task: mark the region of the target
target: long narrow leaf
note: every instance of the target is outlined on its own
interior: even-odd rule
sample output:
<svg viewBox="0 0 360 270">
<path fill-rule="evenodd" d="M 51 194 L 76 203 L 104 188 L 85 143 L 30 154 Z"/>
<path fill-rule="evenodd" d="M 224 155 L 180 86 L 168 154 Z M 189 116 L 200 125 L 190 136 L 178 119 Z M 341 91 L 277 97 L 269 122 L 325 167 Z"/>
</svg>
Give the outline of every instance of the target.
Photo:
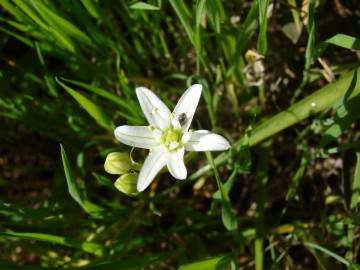
<svg viewBox="0 0 360 270">
<path fill-rule="evenodd" d="M 89 114 L 91 116 L 95 119 L 98 124 L 108 130 L 112 130 L 114 129 L 114 125 L 112 121 L 97 105 L 87 98 L 76 91 L 67 86 L 63 83 L 57 79 L 56 80 L 59 85 L 60 85 L 75 99 Z"/>
<path fill-rule="evenodd" d="M 97 218 L 102 218 L 104 215 L 104 209 L 101 207 L 93 203 L 88 200 L 85 193 L 78 188 L 75 178 L 72 172 L 71 167 L 66 154 L 65 150 L 62 145 L 60 145 L 61 149 L 61 156 L 66 179 L 67 183 L 68 190 L 72 198 L 88 213 L 93 216 Z"/>
<path fill-rule="evenodd" d="M 142 123 L 142 118 L 138 115 L 140 115 L 138 111 L 133 107 L 131 102 L 127 102 L 122 98 L 113 94 L 112 93 L 101 88 L 97 87 L 81 82 L 62 78 L 62 80 L 70 83 L 79 87 L 81 87 L 106 99 L 116 104 L 121 108 L 125 109 L 126 111 L 120 114 L 124 117 L 129 120 L 138 123 Z"/>
<path fill-rule="evenodd" d="M 61 245 L 82 250 L 88 253 L 90 253 L 98 256 L 102 256 L 104 252 L 104 248 L 102 245 L 92 242 L 82 241 L 75 239 L 56 235 L 40 233 L 24 232 L 7 232 L 3 233 L 0 233 L 0 237 L 14 237 L 23 239 L 27 239 L 47 242 Z"/>
<path fill-rule="evenodd" d="M 170 0 L 170 3 L 175 11 L 181 22 L 188 36 L 191 43 L 195 45 L 194 31 L 192 27 L 191 26 L 190 19 L 187 12 L 185 4 L 183 1 L 175 0 Z"/>
<path fill-rule="evenodd" d="M 267 32 L 267 28 L 268 20 L 267 16 L 268 10 L 268 4 L 269 6 L 268 0 L 256 0 L 258 1 L 259 11 L 259 26 L 260 28 L 258 42 L 257 47 L 260 54 L 265 55 L 266 55 L 267 49 L 267 35 L 266 37 Z"/>
<path fill-rule="evenodd" d="M 206 155 L 211 167 L 214 171 L 216 181 L 219 191 L 220 191 L 222 208 L 222 220 L 224 225 L 227 230 L 232 231 L 237 229 L 238 224 L 235 216 L 232 209 L 230 199 L 224 188 L 219 176 L 217 169 L 214 163 L 214 161 L 210 152 L 206 152 Z"/>
</svg>

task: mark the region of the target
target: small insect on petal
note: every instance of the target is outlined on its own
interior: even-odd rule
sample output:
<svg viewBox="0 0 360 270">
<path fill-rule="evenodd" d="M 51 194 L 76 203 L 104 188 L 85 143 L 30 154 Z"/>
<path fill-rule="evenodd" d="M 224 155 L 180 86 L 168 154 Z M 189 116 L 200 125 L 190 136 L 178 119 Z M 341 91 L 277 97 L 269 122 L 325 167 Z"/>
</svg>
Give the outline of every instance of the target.
<svg viewBox="0 0 360 270">
<path fill-rule="evenodd" d="M 230 148 L 229 142 L 223 137 L 206 130 L 194 131 L 189 130 L 194 114 L 202 93 L 202 85 L 198 84 L 194 84 L 186 90 L 180 98 L 172 113 L 166 106 L 153 92 L 146 88 L 142 87 L 136 88 L 136 93 L 143 112 L 150 126 L 121 126 L 115 129 L 115 137 L 122 143 L 135 147 L 149 149 L 149 154 L 145 160 L 140 170 L 136 183 L 136 190 L 140 192 L 144 191 L 151 183 L 163 167 L 167 166 L 170 173 L 175 179 L 186 179 L 187 175 L 187 171 L 184 162 L 184 151 L 222 151 Z M 118 179 L 116 183 L 117 188 L 123 192 L 128 192 L 129 187 L 123 179 L 132 180 L 130 192 L 134 192 L 134 174 L 128 173 Z M 262 71 L 260 65 L 256 71 Z"/>
<path fill-rule="evenodd" d="M 151 111 L 152 116 L 153 115 L 157 113 L 158 112 L 158 108 L 157 107 L 153 107 Z"/>
</svg>

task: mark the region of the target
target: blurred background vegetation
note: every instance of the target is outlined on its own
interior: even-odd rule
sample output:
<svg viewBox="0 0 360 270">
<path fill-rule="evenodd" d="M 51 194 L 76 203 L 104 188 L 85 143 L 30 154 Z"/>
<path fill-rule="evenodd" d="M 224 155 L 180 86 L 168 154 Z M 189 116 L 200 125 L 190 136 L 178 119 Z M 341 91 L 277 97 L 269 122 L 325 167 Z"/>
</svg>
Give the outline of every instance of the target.
<svg viewBox="0 0 360 270">
<path fill-rule="evenodd" d="M 360 236 L 358 207 L 360 186 L 359 111 L 360 6 L 358 0 L 253 0 L 232 1 L 210 0 L 185 1 L 175 0 L 164 1 L 28 0 L 0 0 L 0 221 L 0 269 L 197 269 L 360 269 L 356 263 L 360 260 Z M 116 142 L 113 135 L 114 126 L 146 124 L 134 93 L 135 86 L 146 86 L 153 90 L 171 107 L 187 87 L 196 81 L 205 87 L 192 127 L 213 130 L 226 136 L 233 144 L 232 150 L 214 157 L 200 153 L 188 155 L 189 179 L 180 183 L 164 171 L 147 191 L 135 197 L 123 194 L 114 187 L 116 176 L 105 173 L 103 166 L 106 154 L 116 151 L 130 152 L 129 148 Z M 147 152 L 136 149 L 133 157 L 141 162 Z"/>
</svg>

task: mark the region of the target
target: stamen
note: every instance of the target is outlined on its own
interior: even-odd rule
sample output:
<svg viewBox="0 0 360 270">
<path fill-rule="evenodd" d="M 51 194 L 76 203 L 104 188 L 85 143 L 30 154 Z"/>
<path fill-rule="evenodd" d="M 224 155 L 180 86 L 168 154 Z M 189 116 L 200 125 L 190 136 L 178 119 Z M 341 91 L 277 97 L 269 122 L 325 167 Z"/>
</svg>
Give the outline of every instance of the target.
<svg viewBox="0 0 360 270">
<path fill-rule="evenodd" d="M 174 141 L 170 143 L 169 146 L 169 150 L 175 150 L 179 145 L 179 143 Z"/>
<path fill-rule="evenodd" d="M 180 147 L 182 143 L 182 139 L 181 141 L 183 135 L 181 130 L 179 129 L 167 128 L 162 134 L 160 140 L 161 142 L 164 146 L 166 148 L 170 151 L 173 151 Z"/>
</svg>

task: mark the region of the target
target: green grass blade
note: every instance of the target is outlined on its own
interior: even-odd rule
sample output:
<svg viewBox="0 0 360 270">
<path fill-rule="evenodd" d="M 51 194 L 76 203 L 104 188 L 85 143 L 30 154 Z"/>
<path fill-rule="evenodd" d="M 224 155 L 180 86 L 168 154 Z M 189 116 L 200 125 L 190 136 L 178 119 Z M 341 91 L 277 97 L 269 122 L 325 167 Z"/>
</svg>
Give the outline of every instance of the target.
<svg viewBox="0 0 360 270">
<path fill-rule="evenodd" d="M 206 0 L 199 0 L 196 5 L 195 24 L 195 36 L 194 34 L 195 41 L 194 39 L 195 44 L 194 44 L 196 51 L 197 56 L 196 61 L 196 73 L 199 77 L 200 73 L 200 64 L 202 56 L 201 49 L 201 24 L 201 20 L 205 5 Z"/>
<path fill-rule="evenodd" d="M 224 225 L 227 230 L 232 231 L 236 230 L 238 225 L 237 221 L 232 209 L 230 199 L 224 188 L 219 176 L 216 166 L 215 166 L 213 158 L 210 152 L 206 152 L 206 156 L 214 172 L 215 177 L 218 188 L 220 190 L 222 209 L 222 220 Z"/>
<path fill-rule="evenodd" d="M 99 217 L 99 218 L 103 217 L 104 212 L 103 208 L 89 201 L 86 196 L 85 192 L 84 192 L 78 188 L 75 178 L 72 172 L 71 167 L 66 154 L 65 150 L 62 145 L 60 145 L 61 149 L 61 156 L 66 179 L 67 183 L 68 190 L 72 198 L 89 214 L 95 217 Z"/>
<path fill-rule="evenodd" d="M 0 0 L 0 5 L 6 10 L 19 21 L 21 22 L 26 20 L 25 17 L 26 16 L 9 1 L 7 0 L 2 0 L 1 2 Z"/>
<path fill-rule="evenodd" d="M 65 35 L 60 31 L 54 28 L 49 28 L 49 33 L 51 33 L 53 37 L 57 40 L 62 44 L 63 48 L 64 49 L 72 53 L 75 53 L 75 47 L 72 41 Z"/>
<path fill-rule="evenodd" d="M 360 152 L 357 152 L 356 155 L 357 160 L 354 175 L 354 177 L 352 189 L 352 194 L 351 198 L 350 209 L 354 210 L 357 206 L 359 201 L 360 189 Z"/>
<path fill-rule="evenodd" d="M 111 258 L 99 263 L 96 262 L 92 264 L 83 267 L 71 268 L 67 268 L 70 270 L 78 270 L 76 269 L 85 270 L 127 270 L 148 269 L 152 265 L 158 262 L 165 260 L 173 254 L 163 253 L 159 253 L 157 254 L 137 256 L 127 255 L 120 259 L 115 259 Z"/>
<path fill-rule="evenodd" d="M 140 1 L 135 3 L 130 6 L 131 9 L 146 10 L 160 10 L 160 7 L 155 6 L 142 1 Z"/>
<path fill-rule="evenodd" d="M 175 11 L 181 22 L 189 38 L 190 42 L 194 45 L 195 45 L 194 31 L 192 27 L 191 26 L 189 15 L 189 11 L 188 13 L 185 3 L 183 1 L 175 0 L 168 0 Z"/>
<path fill-rule="evenodd" d="M 133 122 L 138 123 L 142 123 L 143 121 L 138 110 L 133 106 L 131 102 L 126 101 L 122 98 L 115 95 L 101 88 L 97 87 L 81 82 L 78 81 L 61 78 L 64 81 L 85 89 L 102 97 L 112 102 L 120 107 L 126 111 L 120 114 L 123 116 L 123 117 Z"/>
<path fill-rule="evenodd" d="M 218 256 L 220 257 L 216 257 L 196 262 L 189 264 L 179 266 L 179 270 L 216 270 L 223 269 L 230 264 L 230 257 L 226 256 Z"/>
<path fill-rule="evenodd" d="M 309 159 L 307 155 L 305 154 L 304 153 L 301 159 L 299 167 L 296 172 L 292 178 L 286 197 L 286 200 L 289 200 L 293 199 L 296 194 L 299 184 L 306 170 L 306 167 L 309 161 Z"/>
<path fill-rule="evenodd" d="M 11 31 L 6 29 L 1 26 L 0 27 L 0 31 L 15 38 L 16 39 L 30 47 L 33 47 L 34 46 L 32 41 L 29 39 L 22 36 Z"/>
<path fill-rule="evenodd" d="M 92 45 L 92 41 L 91 40 L 86 34 L 73 24 L 59 15 L 54 12 L 40 1 L 36 0 L 32 1 L 34 7 L 38 10 L 39 13 L 45 21 L 46 21 L 51 25 L 56 28 L 58 32 L 62 31 L 68 35 L 81 42 L 85 44 L 90 46 Z"/>
<path fill-rule="evenodd" d="M 329 256 L 335 259 L 341 263 L 347 266 L 347 267 L 354 266 L 352 262 L 340 256 L 334 252 L 333 252 L 328 249 L 321 246 L 317 244 L 308 242 L 304 242 L 303 244 L 308 247 L 313 248 L 320 251 Z M 357 268 L 352 268 L 355 269 L 359 269 Z"/>
<path fill-rule="evenodd" d="M 223 186 L 224 190 L 228 195 L 231 190 L 236 179 L 237 171 L 236 169 L 235 169 L 226 181 L 224 185 Z M 213 194 L 213 198 L 217 200 L 221 200 L 221 191 L 219 189 Z"/>
<path fill-rule="evenodd" d="M 19 232 L 6 232 L 4 233 L 0 233 L 0 237 L 14 237 L 24 239 L 34 240 L 47 242 L 60 245 L 67 246 L 73 248 L 82 250 L 85 252 L 99 256 L 102 256 L 104 252 L 104 248 L 102 245 L 92 242 L 82 241 L 71 238 L 56 235 L 41 233 Z"/>
<path fill-rule="evenodd" d="M 264 213 L 266 198 L 266 186 L 268 179 L 269 153 L 270 151 L 271 141 L 263 143 L 260 148 L 261 154 L 257 168 L 256 173 L 256 214 L 255 221 L 256 233 L 256 237 L 254 245 L 255 255 L 255 270 L 262 270 L 264 263 L 264 247 L 263 247 L 265 232 L 265 226 Z"/>
<path fill-rule="evenodd" d="M 84 109 L 88 112 L 90 116 L 92 116 L 99 125 L 110 131 L 114 130 L 114 125 L 112 121 L 97 105 L 87 98 L 74 90 L 67 86 L 57 79 L 56 78 L 57 83 L 63 87 Z"/>
<path fill-rule="evenodd" d="M 230 62 L 229 66 L 226 72 L 226 77 L 229 77 L 233 75 L 239 65 L 240 59 L 242 59 L 242 55 L 247 47 L 249 43 L 252 36 L 253 30 L 255 30 L 257 23 L 258 9 L 258 5 L 256 1 L 253 1 L 253 2 L 244 22 L 242 26 L 239 34 L 236 41 L 236 48 L 231 56 L 229 60 Z M 242 72 L 242 70 L 239 71 Z"/>
<path fill-rule="evenodd" d="M 308 35 L 308 40 L 305 55 L 305 72 L 307 72 L 313 62 L 314 62 L 315 58 L 316 51 L 315 50 L 315 24 L 314 19 L 315 5 L 315 1 L 313 0 L 309 0 L 308 13 L 308 23 L 307 27 Z"/>
<path fill-rule="evenodd" d="M 267 49 L 267 35 L 266 37 L 267 31 L 267 27 L 268 21 L 267 17 L 269 1 L 267 0 L 256 0 L 258 1 L 259 11 L 259 25 L 260 29 L 259 32 L 259 36 L 257 46 L 257 48 L 260 54 L 265 55 L 266 55 Z"/>
<path fill-rule="evenodd" d="M 209 21 L 216 34 L 221 34 L 221 24 L 222 22 L 225 18 L 225 14 L 224 7 L 222 1 L 218 0 L 214 0 L 212 1 L 206 1 L 205 0 L 206 4 L 205 6 Z"/>
<path fill-rule="evenodd" d="M 44 21 L 40 18 L 36 12 L 32 7 L 28 5 L 29 3 L 28 1 L 16 0 L 14 0 L 14 2 L 20 10 L 21 10 L 27 15 L 39 26 L 43 29 L 45 30 L 49 30 L 48 24 L 47 26 Z"/>
<path fill-rule="evenodd" d="M 100 19 L 100 15 L 98 9 L 96 5 L 93 1 L 94 0 L 81 0 L 81 2 L 85 8 L 93 18 L 98 19 Z"/>
</svg>

